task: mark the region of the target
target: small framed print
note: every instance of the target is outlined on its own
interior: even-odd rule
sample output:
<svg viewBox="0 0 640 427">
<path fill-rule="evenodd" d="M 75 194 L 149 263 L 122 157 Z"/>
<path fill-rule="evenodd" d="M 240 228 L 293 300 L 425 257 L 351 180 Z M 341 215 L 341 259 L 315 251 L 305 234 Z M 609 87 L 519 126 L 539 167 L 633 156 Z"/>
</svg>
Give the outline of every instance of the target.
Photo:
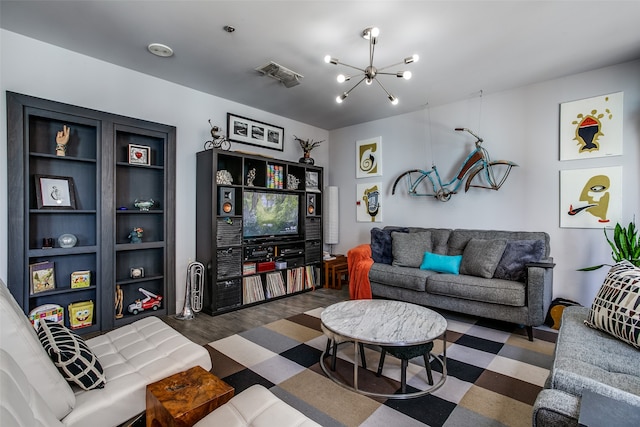
<svg viewBox="0 0 640 427">
<path fill-rule="evenodd" d="M 30 281 L 30 294 L 33 295 L 42 292 L 56 289 L 55 283 L 54 262 L 46 261 L 29 265 Z"/>
<path fill-rule="evenodd" d="M 38 209 L 76 209 L 75 185 L 72 177 L 40 175 L 35 175 L 35 180 L 36 194 Z"/>
<path fill-rule="evenodd" d="M 150 147 L 146 146 L 139 145 L 133 144 L 129 144 L 128 149 L 128 164 L 143 165 L 147 166 L 151 165 Z"/>
</svg>

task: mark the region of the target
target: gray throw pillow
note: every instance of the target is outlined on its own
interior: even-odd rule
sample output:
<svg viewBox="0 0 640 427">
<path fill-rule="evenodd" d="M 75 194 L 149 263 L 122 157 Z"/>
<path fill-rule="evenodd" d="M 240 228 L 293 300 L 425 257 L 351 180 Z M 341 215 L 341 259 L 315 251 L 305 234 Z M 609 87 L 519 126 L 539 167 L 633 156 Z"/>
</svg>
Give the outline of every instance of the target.
<svg viewBox="0 0 640 427">
<path fill-rule="evenodd" d="M 503 239 L 485 240 L 472 238 L 466 245 L 462 256 L 462 260 L 460 268 L 460 274 L 469 275 L 486 278 L 492 278 L 506 247 L 507 241 Z"/>
<path fill-rule="evenodd" d="M 392 232 L 392 246 L 393 260 L 392 265 L 397 266 L 412 267 L 419 268 L 422 262 L 425 252 L 432 252 L 431 232 L 418 232 L 412 233 Z"/>
<path fill-rule="evenodd" d="M 545 242 L 542 240 L 515 240 L 513 241 L 508 241 L 503 255 L 494 273 L 494 278 L 524 282 L 526 279 L 526 264 L 529 263 L 539 262 L 545 255 Z"/>
</svg>

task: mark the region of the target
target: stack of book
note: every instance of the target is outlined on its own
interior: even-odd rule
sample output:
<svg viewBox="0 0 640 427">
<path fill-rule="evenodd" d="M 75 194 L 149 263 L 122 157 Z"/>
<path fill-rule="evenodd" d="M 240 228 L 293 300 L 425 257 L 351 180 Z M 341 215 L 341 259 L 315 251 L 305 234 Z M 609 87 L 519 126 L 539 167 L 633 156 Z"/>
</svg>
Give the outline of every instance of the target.
<svg viewBox="0 0 640 427">
<path fill-rule="evenodd" d="M 315 289 L 317 281 L 318 273 L 315 267 L 313 266 L 306 266 L 305 269 L 305 288 L 308 289 Z"/>
<path fill-rule="evenodd" d="M 301 291 L 304 289 L 304 285 L 305 267 L 299 267 L 297 268 L 289 269 L 287 272 L 287 293 L 289 294 Z"/>
<path fill-rule="evenodd" d="M 284 282 L 281 272 L 274 272 L 266 274 L 266 290 L 267 298 L 274 298 L 280 296 L 287 294 L 286 293 Z"/>
<path fill-rule="evenodd" d="M 243 303 L 246 304 L 264 300 L 265 297 L 260 274 L 255 276 L 252 276 L 243 278 Z"/>
<path fill-rule="evenodd" d="M 256 263 L 250 262 L 245 262 L 243 265 L 243 275 L 252 275 L 256 273 Z"/>
<path fill-rule="evenodd" d="M 284 167 L 281 165 L 277 165 L 267 164 L 267 188 L 276 189 L 284 189 L 284 181 L 283 177 Z"/>
</svg>

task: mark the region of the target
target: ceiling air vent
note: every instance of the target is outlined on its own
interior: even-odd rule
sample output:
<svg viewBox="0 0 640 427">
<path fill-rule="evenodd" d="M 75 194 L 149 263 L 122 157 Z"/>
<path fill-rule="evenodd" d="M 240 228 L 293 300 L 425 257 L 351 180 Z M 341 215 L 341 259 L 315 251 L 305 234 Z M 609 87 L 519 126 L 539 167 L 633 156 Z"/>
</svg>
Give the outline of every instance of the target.
<svg viewBox="0 0 640 427">
<path fill-rule="evenodd" d="M 283 83 L 285 87 L 289 88 L 298 85 L 303 77 L 301 74 L 295 72 L 272 61 L 262 66 L 256 68 L 255 70 L 260 72 Z"/>
</svg>

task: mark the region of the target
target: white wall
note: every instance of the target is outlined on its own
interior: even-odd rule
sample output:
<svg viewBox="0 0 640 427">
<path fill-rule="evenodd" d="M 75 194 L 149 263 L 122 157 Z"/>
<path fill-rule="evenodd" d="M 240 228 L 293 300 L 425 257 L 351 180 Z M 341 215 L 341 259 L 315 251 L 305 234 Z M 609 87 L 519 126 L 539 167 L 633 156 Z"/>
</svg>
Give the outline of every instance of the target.
<svg viewBox="0 0 640 427">
<path fill-rule="evenodd" d="M 6 90 L 89 108 L 177 126 L 177 156 L 176 255 L 176 276 L 177 310 L 182 309 L 186 276 L 186 267 L 190 259 L 195 259 L 195 176 L 196 152 L 201 151 L 205 140 L 211 139 L 208 120 L 226 130 L 226 113 L 230 112 L 285 127 L 285 151 L 280 152 L 234 143 L 233 149 L 245 150 L 294 161 L 301 157 L 302 151 L 292 135 L 317 140 L 328 140 L 327 131 L 171 83 L 47 44 L 0 29 L 0 80 L 2 116 L 6 117 Z M 7 145 L 6 118 L 0 121 L 0 201 L 0 242 L 7 242 Z M 313 156 L 319 166 L 328 166 L 328 143 L 313 150 Z M 7 245 L 0 246 L 0 279 L 7 282 Z"/>
<path fill-rule="evenodd" d="M 351 247 L 369 240 L 369 231 L 373 226 L 406 225 L 433 227 L 545 231 L 551 235 L 551 251 L 557 265 L 554 271 L 554 295 L 573 299 L 585 305 L 590 304 L 607 270 L 603 269 L 593 272 L 576 272 L 578 268 L 611 261 L 610 249 L 604 238 L 602 229 L 571 229 L 559 227 L 560 210 L 567 210 L 559 204 L 559 170 L 623 165 L 623 224 L 627 224 L 635 217 L 640 225 L 640 86 L 640 60 L 619 65 L 500 93 L 469 96 L 468 100 L 404 115 L 341 129 L 330 132 L 331 146 L 329 184 L 340 186 L 340 221 L 341 239 L 334 251 L 344 253 Z M 559 103 L 610 93 L 624 91 L 624 156 L 559 162 Z M 411 198 L 405 194 L 390 195 L 392 183 L 400 173 L 413 168 L 429 169 L 434 161 L 443 178 L 450 179 L 472 147 L 473 139 L 453 132 L 454 127 L 468 127 L 481 135 L 493 159 L 509 159 L 519 164 L 499 192 L 471 188 L 468 193 L 460 192 L 445 203 L 429 198 Z M 382 136 L 383 177 L 355 180 L 355 141 L 376 136 Z M 383 183 L 382 209 L 384 222 L 380 224 L 356 222 L 356 183 L 378 181 Z M 348 101 L 357 103 L 357 92 Z"/>
</svg>

